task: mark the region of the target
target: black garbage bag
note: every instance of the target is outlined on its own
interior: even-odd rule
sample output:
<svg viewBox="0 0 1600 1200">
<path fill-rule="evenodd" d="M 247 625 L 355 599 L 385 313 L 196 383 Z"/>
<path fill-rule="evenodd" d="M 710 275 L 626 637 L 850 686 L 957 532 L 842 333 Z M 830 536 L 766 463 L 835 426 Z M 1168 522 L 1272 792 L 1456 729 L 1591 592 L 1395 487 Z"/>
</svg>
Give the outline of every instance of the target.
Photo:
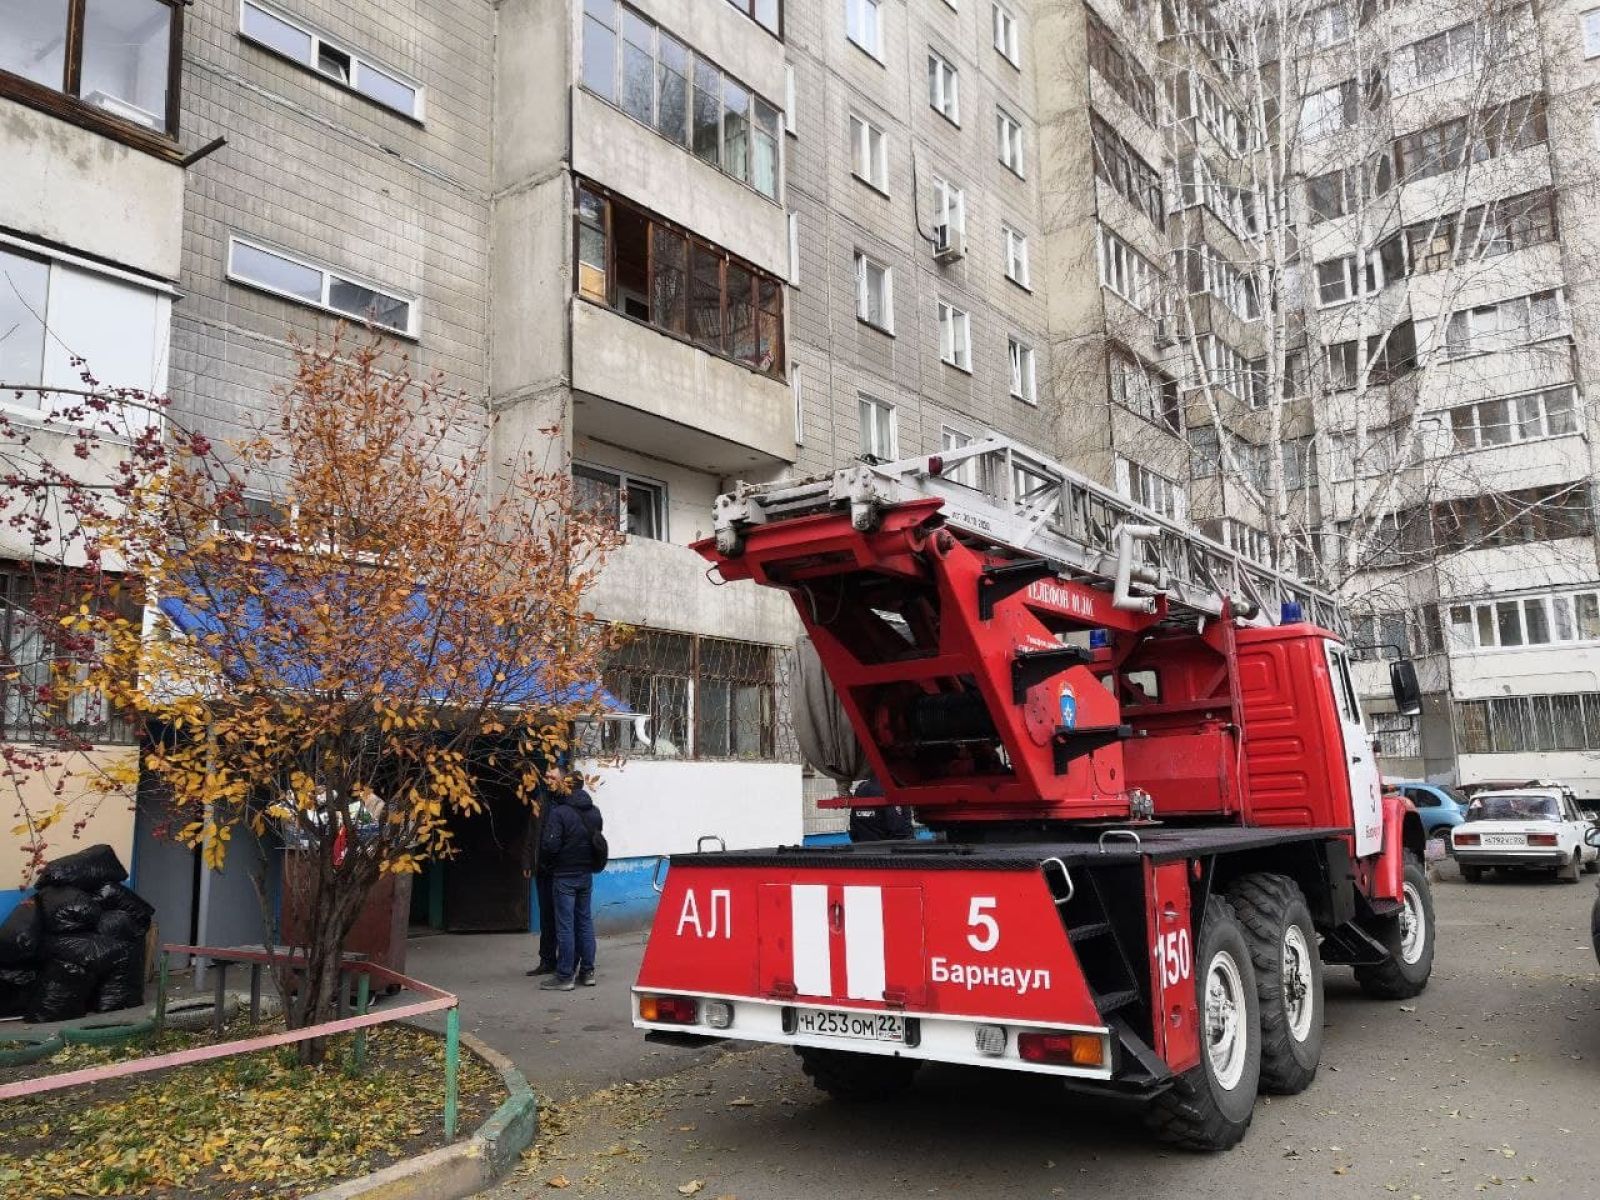
<svg viewBox="0 0 1600 1200">
<path fill-rule="evenodd" d="M 37 984 L 24 1007 L 23 1016 L 25 1021 L 36 1022 L 71 1020 L 86 1015 L 95 984 L 94 976 L 85 968 L 72 962 L 56 959 L 47 962 L 40 972 Z"/>
<path fill-rule="evenodd" d="M 33 967 L 0 968 L 0 1018 L 10 1018 L 22 1015 L 29 998 L 35 989 L 40 971 Z"/>
<path fill-rule="evenodd" d="M 88 893 L 74 887 L 50 886 L 41 888 L 36 894 L 42 914 L 46 934 L 66 934 L 95 930 L 101 910 L 99 903 Z"/>
<path fill-rule="evenodd" d="M 141 934 L 147 930 L 156 911 L 153 905 L 120 882 L 104 885 L 94 896 L 104 909 L 126 913 L 136 919 Z"/>
<path fill-rule="evenodd" d="M 122 951 L 130 945 L 127 941 L 95 933 L 80 933 L 67 935 L 47 935 L 43 944 L 43 958 L 46 963 L 62 961 L 84 968 L 89 974 L 92 982 L 98 982 L 120 959 Z"/>
<path fill-rule="evenodd" d="M 144 1003 L 144 948 L 142 944 L 121 943 L 113 956 L 113 960 L 94 992 L 91 1006 L 96 1013 L 105 1013 L 139 1006 Z"/>
<path fill-rule="evenodd" d="M 117 910 L 108 909 L 102 911 L 95 930 L 97 935 L 112 938 L 120 942 L 143 942 L 149 921 L 142 923 L 132 914 Z"/>
<path fill-rule="evenodd" d="M 42 910 L 36 898 L 30 895 L 20 902 L 0 927 L 0 966 L 18 966 L 33 962 L 38 958 L 44 930 Z"/>
<path fill-rule="evenodd" d="M 64 886 L 92 892 L 108 883 L 120 883 L 128 878 L 128 874 L 110 845 L 97 844 L 75 853 L 52 861 L 41 870 L 38 880 L 39 887 Z"/>
</svg>

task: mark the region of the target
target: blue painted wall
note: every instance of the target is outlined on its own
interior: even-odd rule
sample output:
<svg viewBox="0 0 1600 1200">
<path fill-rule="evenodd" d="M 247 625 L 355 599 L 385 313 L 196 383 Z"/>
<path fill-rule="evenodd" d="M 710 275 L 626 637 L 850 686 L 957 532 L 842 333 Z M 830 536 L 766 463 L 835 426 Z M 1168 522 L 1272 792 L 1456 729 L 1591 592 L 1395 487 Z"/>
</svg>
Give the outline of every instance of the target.
<svg viewBox="0 0 1600 1200">
<path fill-rule="evenodd" d="M 596 930 L 600 933 L 618 933 L 635 932 L 648 928 L 654 916 L 658 898 L 652 883 L 660 856 L 613 859 L 604 871 L 594 877 L 591 907 Z M 537 932 L 539 927 L 536 893 L 530 896 L 530 932 Z M 667 870 L 663 867 L 661 878 L 664 883 Z"/>
<path fill-rule="evenodd" d="M 0 921 L 4 920 L 20 902 L 25 892 L 19 889 L 10 889 L 8 890 L 0 890 Z"/>
</svg>

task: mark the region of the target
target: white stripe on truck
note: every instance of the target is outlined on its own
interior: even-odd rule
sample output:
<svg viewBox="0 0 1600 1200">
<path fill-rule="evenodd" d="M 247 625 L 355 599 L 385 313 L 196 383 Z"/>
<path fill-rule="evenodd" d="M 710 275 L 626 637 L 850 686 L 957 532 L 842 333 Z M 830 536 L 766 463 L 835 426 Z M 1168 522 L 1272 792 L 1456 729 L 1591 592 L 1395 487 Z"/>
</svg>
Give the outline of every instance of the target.
<svg viewBox="0 0 1600 1200">
<path fill-rule="evenodd" d="M 843 890 L 845 947 L 846 951 L 846 996 L 851 999 L 878 1001 L 883 999 L 886 983 L 885 948 L 882 889 L 874 886 L 846 886 Z"/>
<path fill-rule="evenodd" d="M 831 962 L 828 933 L 827 885 L 791 885 L 791 933 L 794 961 L 794 984 L 799 995 L 830 996 L 832 992 Z"/>
</svg>

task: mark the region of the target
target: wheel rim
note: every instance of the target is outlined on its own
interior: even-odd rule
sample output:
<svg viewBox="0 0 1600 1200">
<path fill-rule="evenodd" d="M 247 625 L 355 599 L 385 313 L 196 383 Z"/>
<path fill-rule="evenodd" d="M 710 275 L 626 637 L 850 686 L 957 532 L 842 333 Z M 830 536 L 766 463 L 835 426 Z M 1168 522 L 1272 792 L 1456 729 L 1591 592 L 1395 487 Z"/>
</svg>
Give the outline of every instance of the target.
<svg viewBox="0 0 1600 1200">
<path fill-rule="evenodd" d="M 1225 1091 L 1236 1087 L 1243 1075 L 1248 1046 L 1248 1037 L 1244 991 L 1240 969 L 1231 954 L 1220 950 L 1212 959 L 1207 971 L 1205 990 L 1205 1023 L 1208 1057 L 1214 1078 Z"/>
<path fill-rule="evenodd" d="M 1427 929 L 1426 925 L 1427 919 L 1419 890 L 1409 880 L 1403 886 L 1403 907 L 1400 915 L 1401 931 L 1401 942 L 1400 951 L 1402 960 L 1409 965 L 1414 964 L 1421 958 L 1426 942 Z"/>
<path fill-rule="evenodd" d="M 1310 1034 L 1315 1009 L 1314 977 L 1308 944 L 1299 926 L 1291 924 L 1286 931 L 1282 947 L 1281 974 L 1286 1012 L 1291 1034 L 1297 1042 L 1305 1042 Z"/>
</svg>

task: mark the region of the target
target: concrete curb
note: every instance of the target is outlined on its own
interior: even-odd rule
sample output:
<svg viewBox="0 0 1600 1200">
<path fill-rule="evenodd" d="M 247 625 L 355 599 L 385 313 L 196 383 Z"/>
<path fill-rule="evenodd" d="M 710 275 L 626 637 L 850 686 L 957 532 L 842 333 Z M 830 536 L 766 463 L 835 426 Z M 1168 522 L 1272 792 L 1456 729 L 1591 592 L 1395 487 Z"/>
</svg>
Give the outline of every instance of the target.
<svg viewBox="0 0 1600 1200">
<path fill-rule="evenodd" d="M 379 1171 L 313 1194 L 308 1200 L 457 1200 L 487 1188 L 508 1172 L 538 1132 L 538 1101 L 527 1080 L 509 1059 L 467 1032 L 460 1035 L 462 1044 L 497 1069 L 510 1094 L 500 1107 L 468 1139 L 393 1164 Z"/>
</svg>

